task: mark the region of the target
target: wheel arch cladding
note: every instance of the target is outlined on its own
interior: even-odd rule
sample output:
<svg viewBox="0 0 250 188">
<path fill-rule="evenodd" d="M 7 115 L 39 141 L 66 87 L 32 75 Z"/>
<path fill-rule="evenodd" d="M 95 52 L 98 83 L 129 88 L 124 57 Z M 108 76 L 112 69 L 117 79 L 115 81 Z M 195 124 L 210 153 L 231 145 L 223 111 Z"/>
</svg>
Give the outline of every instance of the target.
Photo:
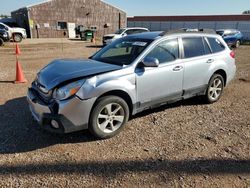
<svg viewBox="0 0 250 188">
<path fill-rule="evenodd" d="M 98 101 L 98 99 L 102 98 L 103 97 L 110 96 L 114 96 L 122 98 L 127 104 L 129 108 L 129 113 L 130 117 L 133 111 L 133 105 L 131 97 L 130 98 L 129 94 L 122 90 L 111 90 L 113 91 L 109 91 L 103 94 L 97 98 L 91 110 L 91 114 Z"/>
<path fill-rule="evenodd" d="M 226 86 L 227 82 L 227 75 L 225 71 L 221 69 L 218 70 L 212 75 L 217 74 L 218 74 L 222 76 L 224 80 L 224 86 Z"/>
</svg>

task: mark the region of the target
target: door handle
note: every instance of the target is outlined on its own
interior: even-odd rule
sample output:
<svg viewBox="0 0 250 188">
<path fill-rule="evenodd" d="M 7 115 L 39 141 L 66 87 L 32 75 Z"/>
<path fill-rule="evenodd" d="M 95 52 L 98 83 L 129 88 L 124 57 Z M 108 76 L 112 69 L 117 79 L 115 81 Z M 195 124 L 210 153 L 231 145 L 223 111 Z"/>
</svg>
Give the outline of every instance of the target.
<svg viewBox="0 0 250 188">
<path fill-rule="evenodd" d="M 176 71 L 181 71 L 183 68 L 183 66 L 177 66 L 172 70 L 174 71 L 178 72 Z"/>
<path fill-rule="evenodd" d="M 214 62 L 214 59 L 210 59 L 206 61 L 208 62 L 206 63 L 210 63 L 209 64 Z"/>
</svg>

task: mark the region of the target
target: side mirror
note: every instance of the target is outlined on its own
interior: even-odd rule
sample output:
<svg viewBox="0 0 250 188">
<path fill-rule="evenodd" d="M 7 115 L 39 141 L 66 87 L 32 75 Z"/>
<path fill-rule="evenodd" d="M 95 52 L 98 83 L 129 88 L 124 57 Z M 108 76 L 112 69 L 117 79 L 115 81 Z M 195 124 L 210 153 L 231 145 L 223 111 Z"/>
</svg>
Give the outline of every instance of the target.
<svg viewBox="0 0 250 188">
<path fill-rule="evenodd" d="M 151 57 L 147 57 L 143 59 L 142 62 L 145 67 L 159 67 L 159 60 L 156 58 Z"/>
</svg>

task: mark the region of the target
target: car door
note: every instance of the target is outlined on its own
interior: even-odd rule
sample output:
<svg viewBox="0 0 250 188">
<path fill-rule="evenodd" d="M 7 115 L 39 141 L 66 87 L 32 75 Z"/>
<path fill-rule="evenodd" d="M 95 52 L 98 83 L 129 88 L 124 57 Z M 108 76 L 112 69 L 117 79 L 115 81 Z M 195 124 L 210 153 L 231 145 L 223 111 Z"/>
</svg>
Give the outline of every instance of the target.
<svg viewBox="0 0 250 188">
<path fill-rule="evenodd" d="M 136 69 L 137 98 L 139 104 L 139 108 L 143 110 L 148 107 L 155 104 L 159 104 L 169 100 L 173 100 L 181 97 L 182 93 L 183 76 L 184 72 L 184 67 L 182 62 L 179 58 L 180 51 L 179 46 L 179 42 L 177 38 L 172 39 L 168 39 L 157 44 L 145 57 L 150 58 L 157 58 L 159 61 L 159 67 L 152 68 L 146 67 L 141 67 L 139 63 Z"/>
<path fill-rule="evenodd" d="M 183 50 L 183 61 L 185 64 L 184 80 L 183 85 L 183 89 L 185 93 L 185 95 L 191 95 L 204 91 L 206 88 L 208 83 L 207 76 L 205 76 L 209 73 L 210 69 L 215 60 L 214 59 L 208 44 L 204 37 L 184 37 L 182 38 Z"/>
</svg>

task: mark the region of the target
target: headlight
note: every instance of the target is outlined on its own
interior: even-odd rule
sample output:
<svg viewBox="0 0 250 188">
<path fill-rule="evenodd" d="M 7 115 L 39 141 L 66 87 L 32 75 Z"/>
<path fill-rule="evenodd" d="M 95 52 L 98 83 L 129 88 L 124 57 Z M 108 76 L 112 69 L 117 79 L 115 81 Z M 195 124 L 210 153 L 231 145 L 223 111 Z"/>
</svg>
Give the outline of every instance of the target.
<svg viewBox="0 0 250 188">
<path fill-rule="evenodd" d="M 59 100 L 63 100 L 67 99 L 72 96 L 76 94 L 84 83 L 85 83 L 85 78 L 84 80 L 80 80 L 69 84 L 60 88 L 55 90 L 53 94 L 53 98 Z"/>
<path fill-rule="evenodd" d="M 5 34 L 4 32 L 3 37 L 7 38 L 8 36 L 6 32 Z"/>
</svg>

